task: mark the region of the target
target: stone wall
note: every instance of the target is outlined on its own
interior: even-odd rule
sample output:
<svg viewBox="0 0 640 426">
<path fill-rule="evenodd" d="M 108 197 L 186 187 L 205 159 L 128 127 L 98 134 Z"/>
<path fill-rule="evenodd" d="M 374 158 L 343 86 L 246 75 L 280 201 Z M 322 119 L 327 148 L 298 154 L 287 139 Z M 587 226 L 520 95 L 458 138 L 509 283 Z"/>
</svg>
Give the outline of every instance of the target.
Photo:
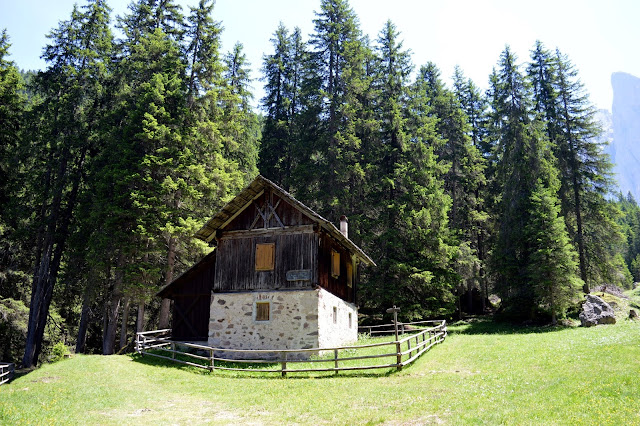
<svg viewBox="0 0 640 426">
<path fill-rule="evenodd" d="M 216 293 L 212 294 L 208 344 L 212 347 L 242 349 L 306 349 L 318 346 L 318 290 L 310 290 L 248 292 L 242 293 Z M 269 321 L 256 321 L 256 303 L 269 302 Z M 242 358 L 243 353 L 235 358 Z"/>
<path fill-rule="evenodd" d="M 239 293 L 213 293 L 211 301 L 208 345 L 217 348 L 242 349 L 302 349 L 340 346 L 357 341 L 357 310 L 355 306 L 322 289 L 307 290 L 247 292 Z M 265 321 L 256 320 L 256 303 L 269 302 L 269 319 Z M 231 358 L 250 358 L 248 353 L 227 353 L 218 355 Z"/>
<path fill-rule="evenodd" d="M 320 348 L 341 346 L 356 342 L 358 326 L 357 319 L 357 309 L 355 305 L 347 302 L 332 294 L 320 288 L 318 296 L 318 342 Z"/>
</svg>

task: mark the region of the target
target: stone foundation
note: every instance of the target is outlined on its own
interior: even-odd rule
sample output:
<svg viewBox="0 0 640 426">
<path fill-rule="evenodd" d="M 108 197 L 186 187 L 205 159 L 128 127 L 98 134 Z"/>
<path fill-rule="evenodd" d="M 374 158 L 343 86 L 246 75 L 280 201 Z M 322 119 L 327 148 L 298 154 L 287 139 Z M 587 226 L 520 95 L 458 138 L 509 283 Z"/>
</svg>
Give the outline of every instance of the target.
<svg viewBox="0 0 640 426">
<path fill-rule="evenodd" d="M 355 305 L 346 302 L 323 289 L 312 289 L 308 290 L 250 292 L 242 293 L 213 293 L 211 302 L 208 345 L 213 347 L 235 349 L 301 349 L 330 347 L 343 345 L 357 341 L 357 310 Z M 269 302 L 269 320 L 261 321 L 256 318 L 257 309 L 255 304 Z M 247 359 L 256 358 L 256 354 L 226 352 L 217 354 L 226 358 Z M 278 358 L 278 353 L 260 355 L 261 358 Z M 308 357 L 312 353 L 303 353 L 295 358 Z M 349 328 L 349 315 L 352 319 Z"/>
</svg>

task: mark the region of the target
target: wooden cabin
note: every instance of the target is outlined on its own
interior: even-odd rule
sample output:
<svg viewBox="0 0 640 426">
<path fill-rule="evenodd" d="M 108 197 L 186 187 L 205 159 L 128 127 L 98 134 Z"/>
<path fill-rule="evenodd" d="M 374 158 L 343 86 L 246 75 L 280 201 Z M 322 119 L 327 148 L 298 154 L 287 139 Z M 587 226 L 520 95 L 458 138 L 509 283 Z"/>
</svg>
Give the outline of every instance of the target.
<svg viewBox="0 0 640 426">
<path fill-rule="evenodd" d="M 337 346 L 357 340 L 357 306 L 358 266 L 376 264 L 348 238 L 348 225 L 346 217 L 341 218 L 340 229 L 298 201 L 284 190 L 262 176 L 258 177 L 224 207 L 196 233 L 196 237 L 215 245 L 215 249 L 190 269 L 160 291 L 159 296 L 173 299 L 172 337 L 177 340 L 206 341 L 213 347 L 244 349 L 292 349 Z"/>
</svg>

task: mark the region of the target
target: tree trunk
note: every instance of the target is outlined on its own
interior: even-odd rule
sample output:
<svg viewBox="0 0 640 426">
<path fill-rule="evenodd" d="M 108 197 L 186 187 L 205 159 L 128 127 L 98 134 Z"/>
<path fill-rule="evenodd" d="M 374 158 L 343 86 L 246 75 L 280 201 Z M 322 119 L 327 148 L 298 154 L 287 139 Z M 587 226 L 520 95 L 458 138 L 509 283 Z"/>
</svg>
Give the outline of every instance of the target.
<svg viewBox="0 0 640 426">
<path fill-rule="evenodd" d="M 78 330 L 78 334 L 75 352 L 78 353 L 84 353 L 85 350 L 86 338 L 90 313 L 90 307 L 93 297 L 93 288 L 90 283 L 88 288 L 86 289 L 84 294 L 80 321 Z"/>
<path fill-rule="evenodd" d="M 169 237 L 168 244 L 167 267 L 167 271 L 165 279 L 165 285 L 170 284 L 173 280 L 173 276 L 175 264 L 176 246 L 176 239 L 173 237 Z M 171 303 L 170 299 L 163 298 L 162 302 L 161 307 L 159 315 L 159 329 L 164 329 L 169 328 L 170 304 Z"/>
<path fill-rule="evenodd" d="M 137 313 L 136 326 L 136 332 L 140 332 L 144 331 L 144 321 L 145 305 L 144 301 L 140 301 L 138 305 Z"/>
<path fill-rule="evenodd" d="M 34 275 L 32 287 L 27 335 L 22 365 L 28 367 L 37 364 L 42 347 L 42 342 L 53 292 L 66 242 L 69 234 L 69 228 L 76 202 L 82 175 L 86 149 L 84 149 L 76 160 L 75 173 L 71 176 L 67 176 L 67 170 L 68 158 L 70 154 L 67 149 L 62 152 L 63 157 L 58 168 L 58 175 L 63 176 L 57 186 L 52 202 L 51 212 L 48 218 L 41 252 Z M 61 211 L 63 194 L 68 179 L 72 179 L 73 183 L 67 199 L 66 208 Z"/>
<path fill-rule="evenodd" d="M 573 189 L 574 205 L 575 213 L 576 217 L 577 233 L 576 237 L 578 246 L 580 277 L 584 281 L 583 290 L 584 294 L 589 294 L 590 290 L 588 282 L 586 257 L 585 252 L 583 231 L 581 202 L 577 158 L 578 153 L 576 152 L 570 126 L 570 117 L 567 98 L 563 94 L 563 107 L 565 127 L 565 131 L 568 137 L 568 144 L 570 155 L 571 173 Z"/>
<path fill-rule="evenodd" d="M 122 317 L 121 327 L 120 340 L 119 348 L 122 349 L 127 345 L 127 328 L 129 313 L 130 301 L 129 297 L 125 297 L 124 302 Z"/>
<path fill-rule="evenodd" d="M 469 314 L 473 313 L 473 295 L 472 291 L 474 287 L 473 285 L 473 281 L 470 277 L 467 281 L 467 286 L 466 305 L 466 310 Z"/>
<path fill-rule="evenodd" d="M 124 273 L 122 269 L 124 263 L 123 256 L 120 254 L 114 284 L 107 307 L 106 314 L 106 325 L 104 333 L 103 346 L 103 355 L 110 355 L 114 353 L 116 334 L 120 304 L 122 299 L 122 286 Z"/>
</svg>

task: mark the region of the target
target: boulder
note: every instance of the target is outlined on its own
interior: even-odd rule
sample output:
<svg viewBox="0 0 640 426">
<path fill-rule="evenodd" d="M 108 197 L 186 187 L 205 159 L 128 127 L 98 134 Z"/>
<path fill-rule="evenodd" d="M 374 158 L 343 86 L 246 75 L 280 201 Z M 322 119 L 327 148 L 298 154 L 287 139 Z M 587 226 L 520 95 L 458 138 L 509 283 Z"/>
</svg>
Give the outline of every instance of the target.
<svg viewBox="0 0 640 426">
<path fill-rule="evenodd" d="M 582 307 L 582 312 L 578 315 L 581 321 L 581 325 L 587 327 L 600 324 L 615 324 L 616 322 L 614 311 L 610 305 L 599 297 L 594 295 L 586 295 L 586 300 Z"/>
</svg>

